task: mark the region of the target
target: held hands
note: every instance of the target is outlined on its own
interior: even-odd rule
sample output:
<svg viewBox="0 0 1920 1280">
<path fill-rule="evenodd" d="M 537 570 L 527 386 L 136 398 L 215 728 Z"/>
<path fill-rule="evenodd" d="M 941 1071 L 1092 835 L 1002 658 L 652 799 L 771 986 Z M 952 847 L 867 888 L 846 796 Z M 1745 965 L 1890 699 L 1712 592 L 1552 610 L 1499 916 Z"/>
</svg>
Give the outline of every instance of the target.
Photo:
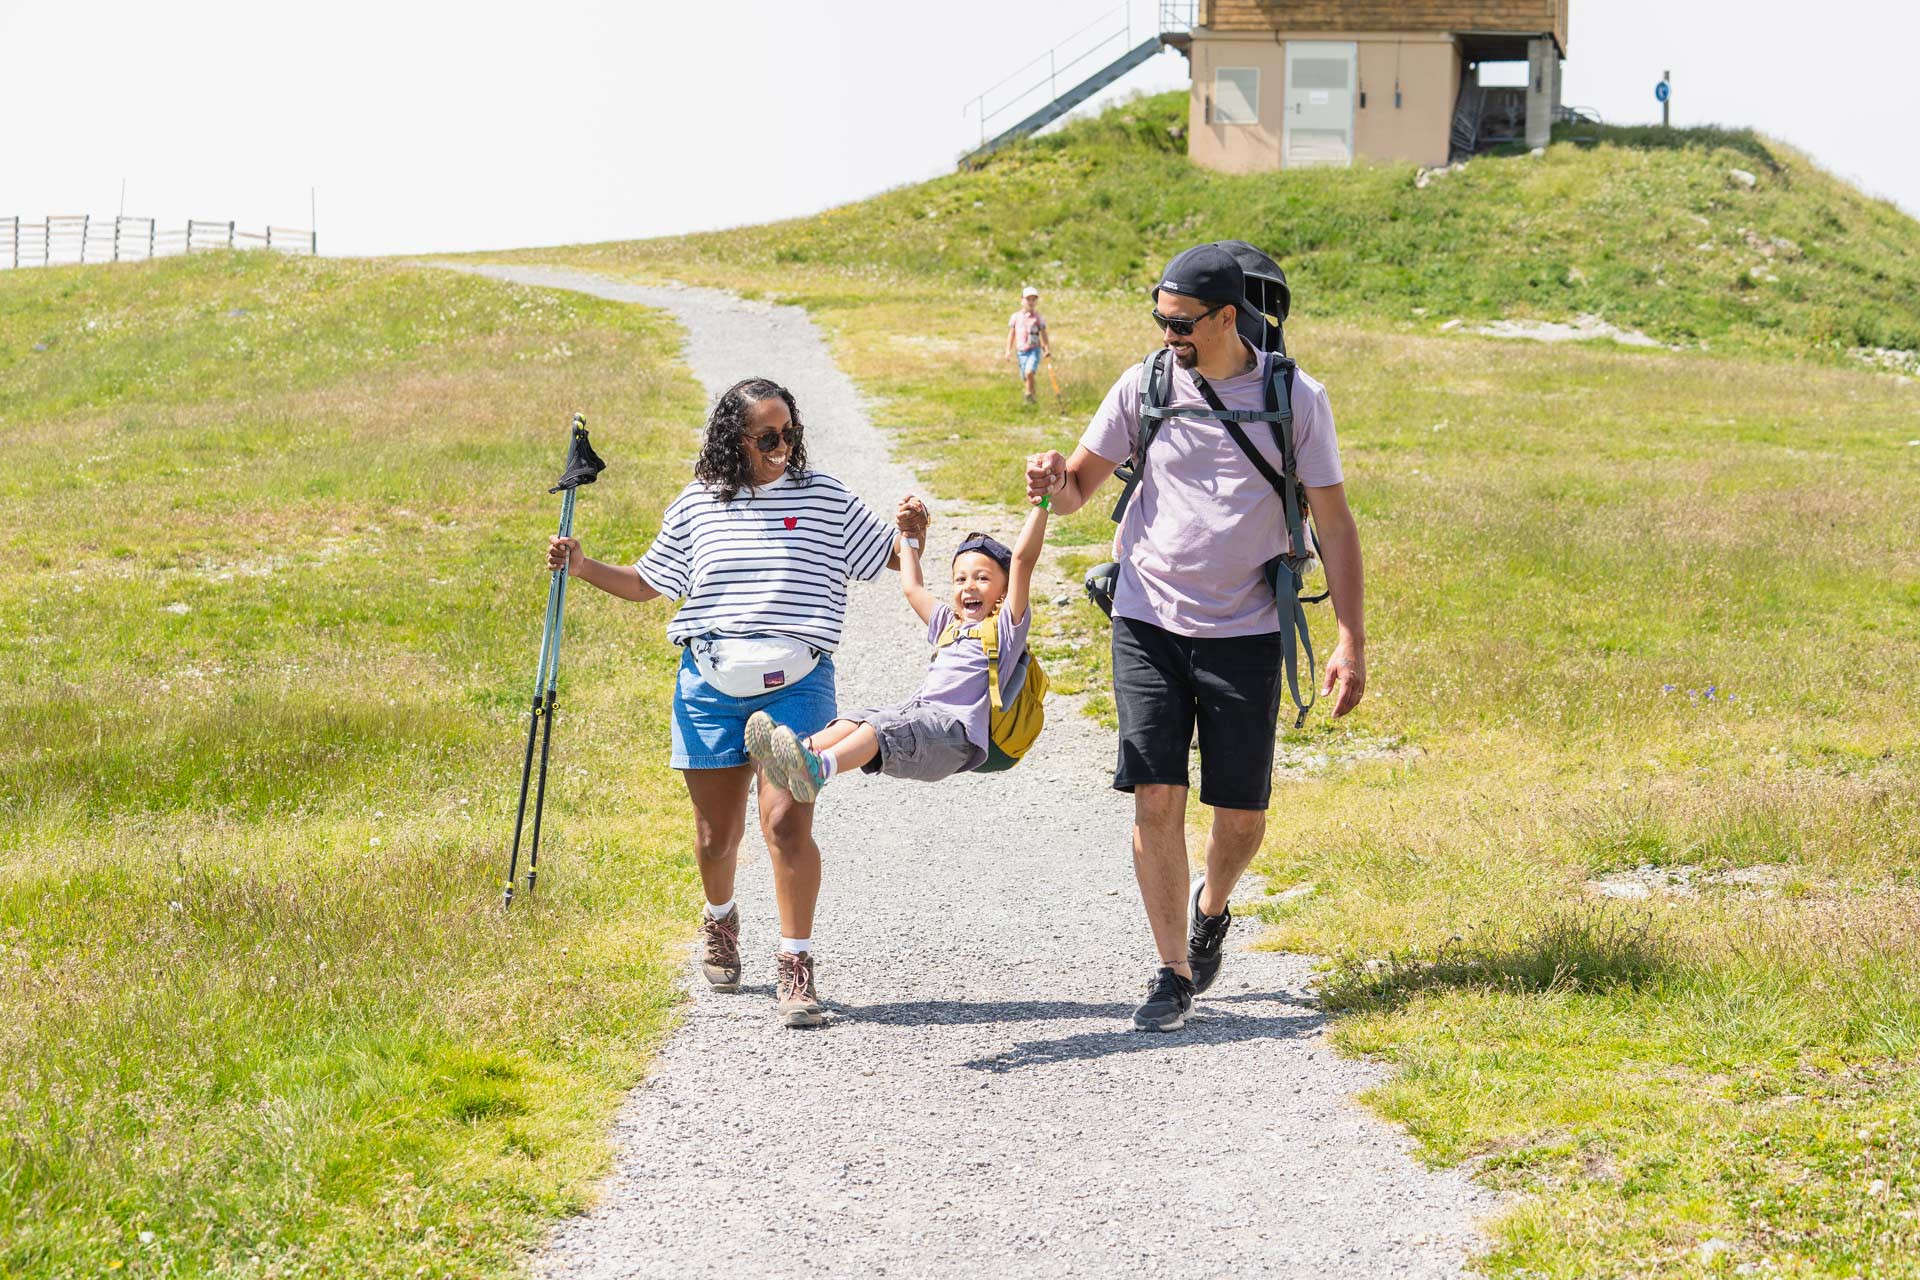
<svg viewBox="0 0 1920 1280">
<path fill-rule="evenodd" d="M 1027 499 L 1031 503 L 1038 503 L 1042 498 L 1057 493 L 1066 486 L 1066 458 L 1057 451 L 1046 451 L 1030 455 L 1026 462 Z"/>
<path fill-rule="evenodd" d="M 547 551 L 547 568 L 551 571 L 565 570 L 570 576 L 578 576 L 586 559 L 577 539 L 570 537 L 550 536 Z"/>
<path fill-rule="evenodd" d="M 924 542 L 929 523 L 929 513 L 923 502 L 914 495 L 908 494 L 900 499 L 896 507 L 895 522 L 902 535 Z"/>
<path fill-rule="evenodd" d="M 1320 692 L 1322 696 L 1337 695 L 1332 715 L 1335 719 L 1343 716 L 1359 704 L 1364 693 L 1366 682 L 1366 666 L 1363 652 L 1343 637 L 1336 645 L 1327 662 Z"/>
</svg>

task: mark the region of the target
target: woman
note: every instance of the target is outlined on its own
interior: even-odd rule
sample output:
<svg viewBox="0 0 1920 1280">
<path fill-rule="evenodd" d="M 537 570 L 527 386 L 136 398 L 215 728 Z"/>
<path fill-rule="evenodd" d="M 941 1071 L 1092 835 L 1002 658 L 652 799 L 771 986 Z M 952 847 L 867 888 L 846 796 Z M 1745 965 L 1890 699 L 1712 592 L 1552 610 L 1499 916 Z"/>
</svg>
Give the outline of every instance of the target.
<svg viewBox="0 0 1920 1280">
<path fill-rule="evenodd" d="M 673 701 L 672 766 L 683 771 L 695 813 L 697 858 L 708 903 L 702 918 L 704 975 L 716 991 L 736 992 L 740 985 L 739 914 L 733 901 L 737 856 L 754 769 L 745 748 L 744 725 L 759 710 L 803 737 L 825 728 L 837 710 L 832 655 L 840 641 L 849 581 L 874 579 L 883 568 L 898 568 L 896 532 L 833 477 L 808 469 L 802 426 L 792 394 L 771 380 L 749 377 L 723 392 L 710 415 L 693 480 L 666 510 L 656 539 L 636 565 L 611 565 L 585 557 L 576 538 L 550 538 L 548 565 L 627 601 L 684 598 L 666 633 L 684 648 Z M 782 933 L 777 958 L 779 1016 L 788 1027 L 814 1027 L 825 1021 L 815 982 L 811 935 L 820 878 L 820 852 L 812 836 L 813 806 L 761 781 L 760 824 L 771 858 Z"/>
</svg>

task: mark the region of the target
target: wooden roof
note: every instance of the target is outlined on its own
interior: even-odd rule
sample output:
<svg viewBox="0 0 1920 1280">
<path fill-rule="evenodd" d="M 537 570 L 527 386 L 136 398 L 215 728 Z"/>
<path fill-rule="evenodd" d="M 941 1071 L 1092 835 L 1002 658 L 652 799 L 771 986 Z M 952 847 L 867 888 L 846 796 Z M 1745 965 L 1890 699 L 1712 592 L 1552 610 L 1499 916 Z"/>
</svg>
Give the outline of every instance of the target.
<svg viewBox="0 0 1920 1280">
<path fill-rule="evenodd" d="M 1553 34 L 1563 55 L 1567 50 L 1568 0 L 1201 0 L 1198 24 L 1211 32 L 1314 32 L 1419 31 Z"/>
</svg>

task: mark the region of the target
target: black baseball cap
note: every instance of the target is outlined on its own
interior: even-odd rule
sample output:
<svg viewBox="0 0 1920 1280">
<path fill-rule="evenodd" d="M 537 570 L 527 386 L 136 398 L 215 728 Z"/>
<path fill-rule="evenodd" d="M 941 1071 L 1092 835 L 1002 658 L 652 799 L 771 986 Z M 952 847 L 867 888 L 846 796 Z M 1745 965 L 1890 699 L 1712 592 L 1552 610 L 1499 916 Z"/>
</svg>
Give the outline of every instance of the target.
<svg viewBox="0 0 1920 1280">
<path fill-rule="evenodd" d="M 994 561 L 1006 572 L 1010 573 L 1011 551 L 1006 546 L 990 536 L 980 532 L 970 532 L 957 547 L 953 557 L 956 561 L 961 555 L 973 552 L 984 554 Z"/>
<path fill-rule="evenodd" d="M 1177 255 L 1166 267 L 1153 291 L 1155 298 L 1163 291 L 1193 298 L 1207 303 L 1245 305 L 1246 289 L 1244 271 L 1231 253 L 1217 242 L 1191 247 Z"/>
</svg>

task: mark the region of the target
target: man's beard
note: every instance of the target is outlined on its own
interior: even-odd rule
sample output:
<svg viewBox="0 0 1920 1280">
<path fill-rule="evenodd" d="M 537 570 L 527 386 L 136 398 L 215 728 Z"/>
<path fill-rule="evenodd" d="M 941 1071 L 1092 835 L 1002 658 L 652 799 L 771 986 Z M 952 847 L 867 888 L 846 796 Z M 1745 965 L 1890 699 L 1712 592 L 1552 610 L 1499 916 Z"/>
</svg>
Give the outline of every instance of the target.
<svg viewBox="0 0 1920 1280">
<path fill-rule="evenodd" d="M 1171 346 L 1168 348 L 1174 352 L 1178 366 L 1185 369 L 1191 369 L 1196 366 L 1198 356 L 1197 349 L 1191 346 Z"/>
</svg>

